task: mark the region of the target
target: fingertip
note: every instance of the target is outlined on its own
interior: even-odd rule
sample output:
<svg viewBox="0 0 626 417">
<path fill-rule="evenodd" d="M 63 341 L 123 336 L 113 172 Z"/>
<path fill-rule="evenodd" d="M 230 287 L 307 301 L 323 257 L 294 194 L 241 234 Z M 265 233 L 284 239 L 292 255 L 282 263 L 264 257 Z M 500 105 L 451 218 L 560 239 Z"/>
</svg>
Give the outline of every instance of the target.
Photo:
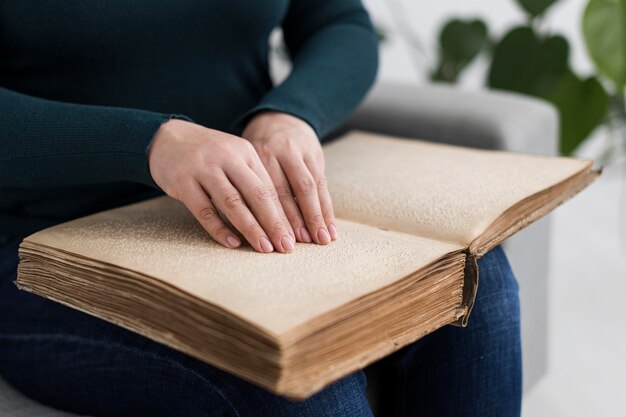
<svg viewBox="0 0 626 417">
<path fill-rule="evenodd" d="M 337 239 L 338 237 L 338 232 L 335 225 L 332 223 L 331 222 L 328 226 L 328 230 L 330 234 L 330 236 L 333 241 Z"/>
<path fill-rule="evenodd" d="M 301 242 L 310 243 L 312 242 L 312 240 L 306 228 L 307 227 L 302 227 L 299 229 L 300 237 Z"/>
<path fill-rule="evenodd" d="M 226 239 L 227 242 L 229 247 L 232 248 L 237 248 L 241 246 L 241 242 L 237 237 L 233 235 L 229 235 Z"/>
<path fill-rule="evenodd" d="M 291 252 L 294 250 L 295 244 L 294 246 L 294 241 L 288 236 L 286 235 L 282 237 L 280 242 L 283 250 L 285 252 Z"/>
<path fill-rule="evenodd" d="M 318 243 L 323 244 L 327 244 L 331 242 L 331 237 L 326 229 L 327 228 L 322 227 L 321 229 L 320 227 L 317 233 Z"/>
<path fill-rule="evenodd" d="M 263 252 L 268 253 L 273 251 L 274 249 L 273 245 L 267 237 L 263 236 L 264 237 L 261 237 L 259 241 L 259 245 Z"/>
</svg>

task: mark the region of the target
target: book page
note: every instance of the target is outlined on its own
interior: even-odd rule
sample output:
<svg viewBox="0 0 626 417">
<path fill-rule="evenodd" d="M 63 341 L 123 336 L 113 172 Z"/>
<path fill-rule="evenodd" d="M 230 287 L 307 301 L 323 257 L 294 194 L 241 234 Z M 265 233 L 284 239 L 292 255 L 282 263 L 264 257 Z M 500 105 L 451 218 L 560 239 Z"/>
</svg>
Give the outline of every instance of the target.
<svg viewBox="0 0 626 417">
<path fill-rule="evenodd" d="M 508 208 L 525 198 L 558 183 L 591 166 L 591 161 L 530 155 L 509 152 L 478 150 L 431 143 L 416 140 L 395 138 L 355 131 L 324 147 L 328 184 L 337 216 L 378 227 L 451 242 L 466 246 L 483 233 L 490 224 Z"/>
<path fill-rule="evenodd" d="M 49 246 L 74 254 L 147 275 L 187 292 L 200 299 L 221 307 L 271 333 L 279 335 L 319 315 L 401 279 L 448 253 L 461 249 L 459 246 L 399 233 L 382 231 L 373 227 L 338 219 L 341 237 L 327 246 L 297 243 L 294 253 L 284 254 L 276 252 L 265 254 L 255 252 L 247 245 L 238 249 L 228 249 L 213 241 L 182 204 L 168 197 L 155 199 L 107 211 L 59 225 L 31 235 L 26 241 Z"/>
</svg>

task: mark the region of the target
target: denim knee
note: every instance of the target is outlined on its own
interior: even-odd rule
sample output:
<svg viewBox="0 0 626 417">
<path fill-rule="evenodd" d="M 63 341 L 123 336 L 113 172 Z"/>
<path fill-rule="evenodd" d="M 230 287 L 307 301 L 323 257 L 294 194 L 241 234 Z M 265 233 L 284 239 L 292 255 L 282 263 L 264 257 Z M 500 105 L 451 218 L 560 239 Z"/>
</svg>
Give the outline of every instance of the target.
<svg viewBox="0 0 626 417">
<path fill-rule="evenodd" d="M 160 416 L 183 415 L 190 417 L 212 415 L 236 415 L 236 408 L 210 379 L 179 361 L 161 354 L 157 351 L 142 350 L 131 346 L 118 345 L 104 341 L 66 335 L 0 335 L 0 371 L 13 386 L 32 398 L 60 409 L 80 414 L 108 416 Z"/>
<path fill-rule="evenodd" d="M 311 399 L 317 403 L 316 407 L 323 406 L 316 412 L 309 413 L 304 416 L 327 416 L 356 417 L 371 417 L 372 413 L 369 404 L 365 395 L 366 387 L 366 377 L 364 371 L 359 371 L 346 377 L 327 388 L 316 396 Z M 304 414 L 298 414 L 299 416 Z"/>
<path fill-rule="evenodd" d="M 502 248 L 497 246 L 478 260 L 478 267 L 479 279 L 475 305 L 470 317 L 470 323 L 472 320 L 472 316 L 480 316 L 483 314 L 490 313 L 490 321 L 495 320 L 494 314 L 503 318 L 507 318 L 515 322 L 519 322 L 519 285 L 515 277 L 508 260 Z"/>
<path fill-rule="evenodd" d="M 255 415 L 263 416 L 284 417 L 372 417 L 372 413 L 365 394 L 366 378 L 363 371 L 358 371 L 336 382 L 310 398 L 306 400 L 297 402 L 287 400 L 277 397 L 263 399 L 264 410 L 256 410 Z"/>
<path fill-rule="evenodd" d="M 491 362 L 495 363 L 500 360 L 506 362 L 506 366 L 513 366 L 521 369 L 521 345 L 520 322 L 519 286 L 504 252 L 499 245 L 486 254 L 478 261 L 479 275 L 478 289 L 474 306 L 469 318 L 468 325 L 464 332 L 467 343 L 471 343 L 475 348 L 477 352 L 489 353 L 492 357 Z M 481 353 L 478 357 L 483 358 Z"/>
</svg>

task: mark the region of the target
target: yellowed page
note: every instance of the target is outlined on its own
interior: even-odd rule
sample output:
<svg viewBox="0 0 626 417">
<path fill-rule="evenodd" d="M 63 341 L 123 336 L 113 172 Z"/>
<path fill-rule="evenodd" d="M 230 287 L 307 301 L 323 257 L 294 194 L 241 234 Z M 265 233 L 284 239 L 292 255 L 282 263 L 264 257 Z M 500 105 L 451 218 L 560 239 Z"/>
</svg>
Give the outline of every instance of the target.
<svg viewBox="0 0 626 417">
<path fill-rule="evenodd" d="M 458 246 L 394 232 L 382 232 L 372 227 L 342 220 L 337 221 L 342 233 L 339 240 L 327 246 L 298 243 L 292 254 L 259 254 L 246 247 L 236 250 L 224 248 L 212 240 L 181 203 L 167 197 L 163 197 L 104 212 L 56 226 L 28 237 L 27 241 L 49 246 L 154 277 L 215 305 L 219 306 L 275 335 L 279 335 L 317 316 L 356 298 L 381 288 L 412 273 L 449 252 L 462 249 Z"/>
<path fill-rule="evenodd" d="M 327 169 L 328 182 L 337 216 L 387 229 L 453 242 L 467 246 L 485 230 L 506 209 L 525 198 L 560 182 L 590 166 L 591 162 L 578 159 L 537 156 L 507 152 L 477 150 L 430 143 L 421 141 L 388 137 L 355 131 L 324 147 Z"/>
</svg>

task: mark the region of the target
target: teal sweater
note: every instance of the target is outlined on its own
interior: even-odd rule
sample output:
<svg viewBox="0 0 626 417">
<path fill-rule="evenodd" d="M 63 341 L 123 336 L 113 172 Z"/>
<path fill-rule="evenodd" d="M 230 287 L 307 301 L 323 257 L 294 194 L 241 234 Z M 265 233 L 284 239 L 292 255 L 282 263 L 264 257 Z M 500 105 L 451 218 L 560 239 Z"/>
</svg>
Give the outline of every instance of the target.
<svg viewBox="0 0 626 417">
<path fill-rule="evenodd" d="M 0 236 L 21 236 L 46 226 L 97 211 L 161 194 L 149 173 L 146 149 L 159 126 L 171 117 L 185 117 L 210 128 L 240 134 L 249 117 L 262 109 L 272 109 L 296 115 L 309 123 L 321 137 L 345 120 L 371 86 L 377 69 L 377 41 L 369 17 L 358 0 L 192 0 L 152 1 L 74 0 L 58 1 L 24 0 L 0 3 Z M 294 70 L 284 82 L 274 88 L 268 73 L 268 38 L 271 30 L 281 25 Z"/>
</svg>

